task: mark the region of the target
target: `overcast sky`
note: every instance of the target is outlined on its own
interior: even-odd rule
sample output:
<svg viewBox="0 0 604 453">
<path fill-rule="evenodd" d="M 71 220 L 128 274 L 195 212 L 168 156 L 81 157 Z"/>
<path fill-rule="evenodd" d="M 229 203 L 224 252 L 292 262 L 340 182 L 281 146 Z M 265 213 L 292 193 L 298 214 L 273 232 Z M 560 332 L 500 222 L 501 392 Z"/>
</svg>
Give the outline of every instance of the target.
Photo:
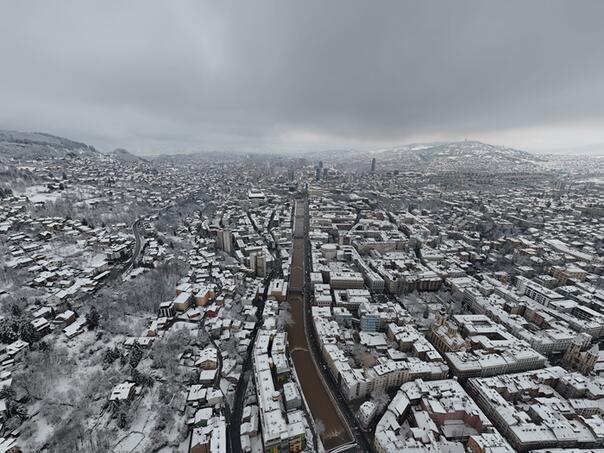
<svg viewBox="0 0 604 453">
<path fill-rule="evenodd" d="M 233 149 L 281 151 L 332 148 L 373 148 L 419 141 L 474 139 L 536 151 L 555 149 L 593 149 L 604 143 L 604 1 L 526 1 L 350 1 L 147 1 L 54 1 L 0 0 L 0 128 L 49 132 L 88 142 L 105 151 L 122 146 L 138 153 Z"/>
</svg>

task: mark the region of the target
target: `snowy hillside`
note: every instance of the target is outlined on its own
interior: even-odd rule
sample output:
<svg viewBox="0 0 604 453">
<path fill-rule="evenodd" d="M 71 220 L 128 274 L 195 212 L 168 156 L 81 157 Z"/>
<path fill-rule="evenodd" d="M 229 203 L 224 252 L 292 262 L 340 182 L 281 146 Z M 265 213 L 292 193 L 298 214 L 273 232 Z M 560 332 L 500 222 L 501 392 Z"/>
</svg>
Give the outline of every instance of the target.
<svg viewBox="0 0 604 453">
<path fill-rule="evenodd" d="M 29 159 L 51 158 L 55 157 L 59 158 L 80 155 L 98 155 L 98 152 L 91 146 L 64 138 L 43 133 L 0 130 L 0 158 Z"/>
<path fill-rule="evenodd" d="M 361 153 L 351 153 L 346 156 L 341 154 L 340 159 L 348 161 L 355 165 L 367 165 L 372 158 L 376 158 L 378 167 L 398 169 L 438 171 L 455 171 L 459 170 L 470 171 L 493 171 L 500 172 L 533 169 L 538 167 L 543 158 L 521 150 L 487 144 L 476 141 L 414 144 L 393 148 L 379 149 Z"/>
</svg>

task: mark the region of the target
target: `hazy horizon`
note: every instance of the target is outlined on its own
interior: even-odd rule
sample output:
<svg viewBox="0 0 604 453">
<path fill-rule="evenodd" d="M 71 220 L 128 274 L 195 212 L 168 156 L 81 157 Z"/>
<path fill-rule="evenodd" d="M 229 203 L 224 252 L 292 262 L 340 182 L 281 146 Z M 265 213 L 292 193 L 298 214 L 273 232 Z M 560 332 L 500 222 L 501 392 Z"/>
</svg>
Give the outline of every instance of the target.
<svg viewBox="0 0 604 453">
<path fill-rule="evenodd" d="M 221 153 L 270 155 L 297 156 L 302 156 L 325 152 L 337 152 L 368 153 L 417 146 L 435 146 L 448 143 L 479 142 L 492 146 L 515 149 L 521 151 L 527 151 L 536 155 L 551 155 L 604 156 L 604 145 L 596 144 L 577 147 L 565 147 L 542 150 L 528 150 L 521 147 L 516 147 L 469 138 L 461 140 L 444 140 L 393 144 L 389 146 L 371 146 L 355 148 L 351 147 L 315 148 L 317 149 L 308 148 L 281 150 L 270 150 L 259 148 L 226 149 L 226 148 L 202 149 L 192 145 L 185 149 L 173 149 L 170 153 L 160 149 L 156 150 L 134 150 L 121 146 L 109 149 L 105 149 L 94 144 L 71 136 L 63 136 L 47 131 L 24 131 L 12 129 L 4 129 L 0 128 L 0 132 L 50 135 L 81 142 L 86 145 L 91 145 L 98 151 L 105 154 L 109 154 L 115 151 L 124 150 L 134 155 L 145 158 L 151 158 L 174 155 L 187 155 Z"/>
<path fill-rule="evenodd" d="M 0 129 L 44 132 L 88 143 L 105 152 L 121 147 L 141 156 L 206 150 L 280 152 L 343 149 L 365 150 L 425 142 L 474 140 L 539 153 L 601 154 L 604 148 L 604 29 L 600 23 L 604 13 L 604 2 L 518 1 L 491 3 L 473 1 L 412 3 L 393 1 L 374 3 L 356 1 L 310 2 L 183 2 L 168 4 L 154 1 L 114 2 L 0 2 L 0 48 L 7 63 L 0 74 Z"/>
</svg>

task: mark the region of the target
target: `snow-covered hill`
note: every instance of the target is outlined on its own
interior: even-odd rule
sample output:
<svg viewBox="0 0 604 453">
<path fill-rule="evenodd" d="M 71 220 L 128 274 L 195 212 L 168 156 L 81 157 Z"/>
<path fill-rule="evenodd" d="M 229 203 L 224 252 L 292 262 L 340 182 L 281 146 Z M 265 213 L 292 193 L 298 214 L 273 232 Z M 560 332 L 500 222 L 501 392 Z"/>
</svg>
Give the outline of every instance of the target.
<svg viewBox="0 0 604 453">
<path fill-rule="evenodd" d="M 341 160 L 348 160 L 358 165 L 360 163 L 367 166 L 372 158 L 376 158 L 379 168 L 438 171 L 491 171 L 502 172 L 534 169 L 538 167 L 543 158 L 521 150 L 488 144 L 476 141 L 414 144 L 399 147 L 373 150 L 363 153 L 352 153 L 347 156 L 341 156 Z"/>
<path fill-rule="evenodd" d="M 37 132 L 24 132 L 4 130 L 0 130 L 0 158 L 29 159 L 52 158 L 52 157 L 61 158 L 72 156 L 82 155 L 95 156 L 99 154 L 94 147 L 65 138 Z"/>
<path fill-rule="evenodd" d="M 134 163 L 147 162 L 147 160 L 131 153 L 125 149 L 121 148 L 118 148 L 107 154 L 109 156 L 115 160 L 125 163 Z"/>
</svg>

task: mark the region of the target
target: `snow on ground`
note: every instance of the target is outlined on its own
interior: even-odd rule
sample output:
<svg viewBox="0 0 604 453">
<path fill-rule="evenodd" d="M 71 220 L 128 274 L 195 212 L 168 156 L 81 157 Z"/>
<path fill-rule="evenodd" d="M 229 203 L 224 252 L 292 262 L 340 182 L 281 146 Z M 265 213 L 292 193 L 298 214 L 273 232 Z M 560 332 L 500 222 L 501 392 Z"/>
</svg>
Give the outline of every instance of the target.
<svg viewBox="0 0 604 453">
<path fill-rule="evenodd" d="M 78 243 L 67 243 L 69 242 L 64 243 L 59 246 L 53 248 L 53 253 L 63 258 L 72 257 L 70 256 L 79 255 L 83 252 L 84 241 L 78 241 Z"/>
<path fill-rule="evenodd" d="M 48 437 L 52 434 L 53 429 L 51 425 L 46 418 L 37 413 L 31 420 L 36 428 L 33 432 L 30 442 L 35 445 L 39 445 L 43 444 Z M 40 405 L 39 403 L 34 406 L 33 412 L 38 411 Z"/>
<path fill-rule="evenodd" d="M 62 192 L 49 192 L 45 186 L 41 185 L 34 185 L 26 188 L 19 194 L 23 194 L 27 196 L 31 202 L 36 203 L 43 202 L 56 201 L 62 194 Z"/>
<path fill-rule="evenodd" d="M 87 256 L 86 259 L 87 258 L 85 262 L 84 263 L 86 267 L 96 267 L 94 268 L 101 266 L 106 263 L 107 263 L 107 257 L 106 253 L 95 253 L 97 254 Z"/>
<path fill-rule="evenodd" d="M 39 401 L 32 412 L 36 415 L 24 423 L 24 432 L 31 432 L 31 437 L 21 439 L 29 446 L 40 448 L 45 445 L 53 434 L 53 425 L 58 426 L 58 421 L 51 422 L 45 418 L 47 414 L 53 414 L 62 421 L 69 420 L 75 405 L 81 404 L 84 393 L 90 384 L 90 377 L 102 371 L 101 359 L 102 349 L 98 349 L 95 344 L 96 332 L 86 332 L 71 340 L 67 340 L 61 331 L 57 331 L 54 341 L 54 348 L 61 355 L 57 356 L 63 363 L 57 367 L 51 364 L 41 365 L 51 368 L 46 370 L 44 377 L 46 381 L 44 399 Z M 101 423 L 101 408 L 106 398 L 104 390 L 103 395 L 99 395 L 99 399 L 87 401 L 88 407 L 99 416 L 90 419 L 96 423 Z"/>
<path fill-rule="evenodd" d="M 32 203 L 49 202 L 54 202 L 59 198 L 66 195 L 73 195 L 77 198 L 85 201 L 99 199 L 96 195 L 97 189 L 91 186 L 80 186 L 58 191 L 51 191 L 44 185 L 33 185 L 25 188 L 14 190 L 17 195 L 26 195 Z"/>
<path fill-rule="evenodd" d="M 123 437 L 113 449 L 113 453 L 134 453 L 140 445 L 145 438 L 145 434 L 141 432 L 131 432 L 124 437 Z"/>
<path fill-rule="evenodd" d="M 157 384 L 151 388 L 147 388 L 142 397 L 138 397 L 132 402 L 130 411 L 134 413 L 134 417 L 130 425 L 126 431 L 118 430 L 122 434 L 116 435 L 117 442 L 113 448 L 111 453 L 142 453 L 155 450 L 158 446 L 157 444 L 158 434 L 155 430 L 158 417 L 157 405 L 160 386 Z M 178 421 L 182 420 L 179 414 L 172 410 L 172 423 L 168 423 L 159 437 L 164 439 L 170 444 L 179 438 L 178 425 Z M 178 447 L 188 446 L 188 438 Z M 171 453 L 175 450 L 170 446 L 167 451 Z M 187 452 L 186 447 L 178 451 Z"/>
<path fill-rule="evenodd" d="M 133 279 L 142 274 L 149 271 L 149 269 L 147 268 L 142 267 L 138 267 L 125 274 L 124 273 L 123 279 L 124 281 L 128 280 Z"/>
</svg>

